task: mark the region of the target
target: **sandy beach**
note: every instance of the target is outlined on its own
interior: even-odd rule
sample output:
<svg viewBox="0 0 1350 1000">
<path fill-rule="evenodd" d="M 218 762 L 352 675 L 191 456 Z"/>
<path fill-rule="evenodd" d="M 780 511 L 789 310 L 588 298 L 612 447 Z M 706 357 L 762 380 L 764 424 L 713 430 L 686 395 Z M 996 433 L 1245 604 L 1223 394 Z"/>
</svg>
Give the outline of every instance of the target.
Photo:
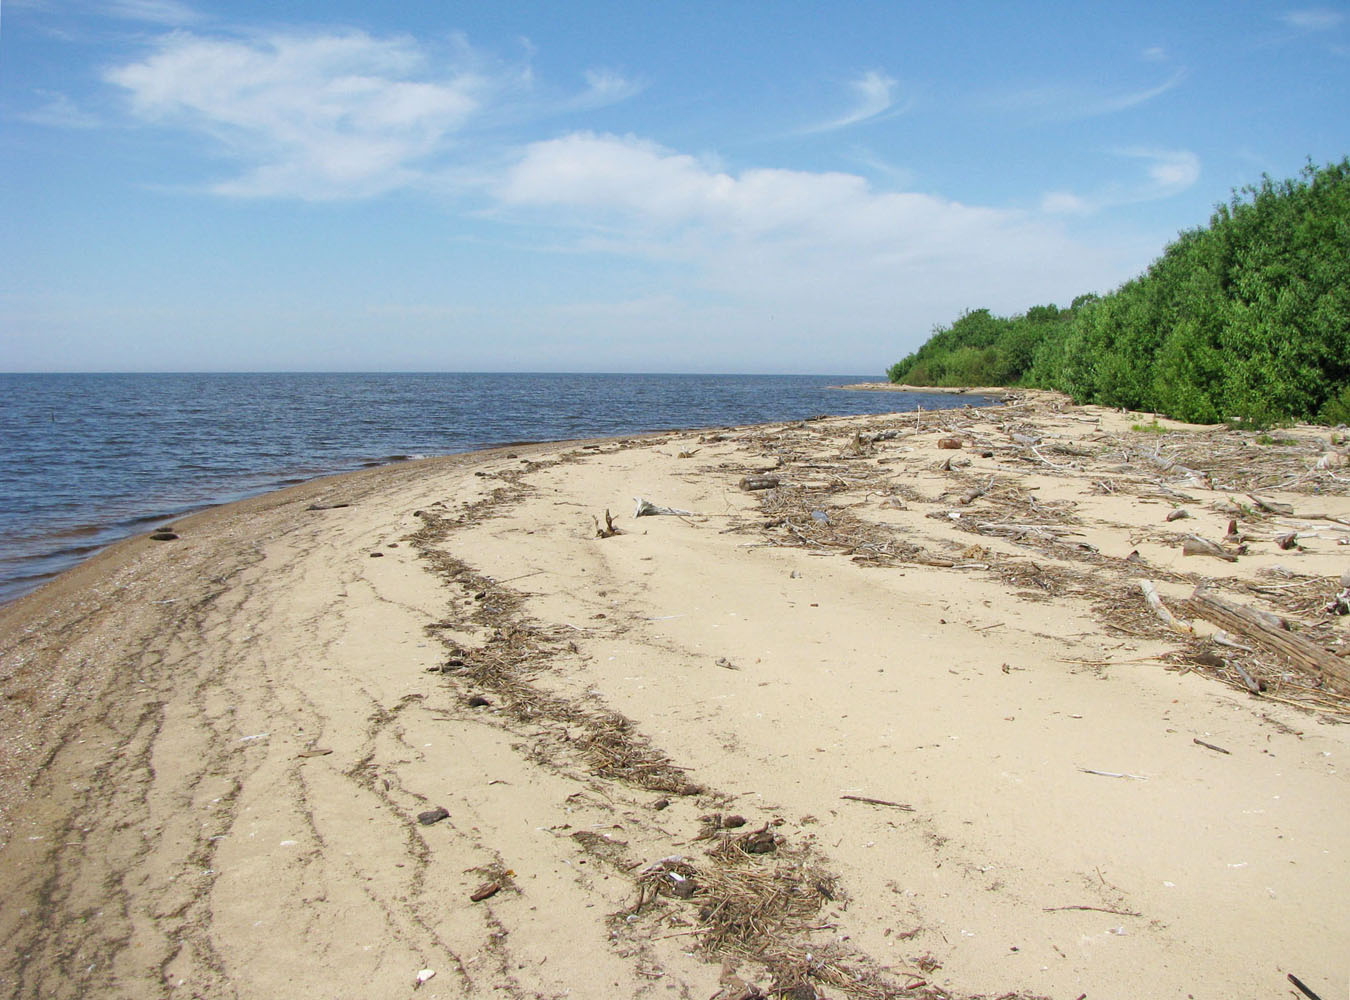
<svg viewBox="0 0 1350 1000">
<path fill-rule="evenodd" d="M 1249 432 L 1193 427 L 1032 394 L 995 407 L 789 423 L 507 449 L 400 464 L 317 481 L 174 521 L 171 540 L 125 541 L 0 612 L 0 982 L 5 996 L 157 998 L 968 997 L 1220 1000 L 1298 996 L 1291 974 L 1325 1000 L 1350 988 L 1350 619 L 1336 607 L 1350 559 L 1350 466 L 1326 427 Z M 673 512 L 635 517 L 637 498 Z"/>
</svg>

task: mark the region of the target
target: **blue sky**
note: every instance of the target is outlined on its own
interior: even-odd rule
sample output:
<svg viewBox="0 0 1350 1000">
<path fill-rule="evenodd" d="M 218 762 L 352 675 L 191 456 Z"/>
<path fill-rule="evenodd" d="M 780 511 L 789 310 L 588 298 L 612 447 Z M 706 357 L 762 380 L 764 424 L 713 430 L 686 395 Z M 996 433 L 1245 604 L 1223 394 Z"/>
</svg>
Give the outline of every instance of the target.
<svg viewBox="0 0 1350 1000">
<path fill-rule="evenodd" d="M 1350 9 L 1273 3 L 633 3 L 249 2 L 7 0 L 0 19 L 0 370 L 432 370 L 878 373 L 968 307 L 1010 312 L 1110 289 L 1142 270 L 1179 231 L 1205 223 L 1215 203 L 1266 173 L 1278 178 L 1350 154 Z"/>
</svg>

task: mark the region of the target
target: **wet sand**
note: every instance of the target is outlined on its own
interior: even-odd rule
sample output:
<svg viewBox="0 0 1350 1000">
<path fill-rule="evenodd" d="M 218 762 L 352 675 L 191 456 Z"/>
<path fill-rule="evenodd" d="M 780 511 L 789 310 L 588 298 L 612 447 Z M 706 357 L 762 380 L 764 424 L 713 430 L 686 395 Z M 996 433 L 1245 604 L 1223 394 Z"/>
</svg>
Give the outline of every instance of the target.
<svg viewBox="0 0 1350 1000">
<path fill-rule="evenodd" d="M 998 408 L 807 422 L 512 449 L 391 466 L 313 482 L 174 522 L 175 541 L 127 541 L 0 611 L 0 983 L 12 997 L 742 997 L 795 987 L 793 996 L 1262 997 L 1290 994 L 1290 972 L 1329 999 L 1350 983 L 1348 690 L 1247 639 L 1248 652 L 1217 644 L 1188 598 L 1200 582 L 1230 602 L 1285 617 L 1292 633 L 1326 651 L 1345 652 L 1348 618 L 1324 612 L 1350 562 L 1350 474 L 1320 428 L 1274 432 L 1292 445 L 1259 445 L 1255 436 L 1149 420 L 1036 395 Z M 1170 629 L 1143 601 L 1142 577 L 1195 632 Z M 1237 561 L 1181 554 L 1186 534 L 1207 538 Z M 687 513 L 634 518 L 635 496 Z M 751 475 L 778 477 L 777 489 L 741 489 Z M 1251 695 L 1234 663 L 1267 688 Z M 598 538 L 607 510 L 620 533 Z"/>
</svg>

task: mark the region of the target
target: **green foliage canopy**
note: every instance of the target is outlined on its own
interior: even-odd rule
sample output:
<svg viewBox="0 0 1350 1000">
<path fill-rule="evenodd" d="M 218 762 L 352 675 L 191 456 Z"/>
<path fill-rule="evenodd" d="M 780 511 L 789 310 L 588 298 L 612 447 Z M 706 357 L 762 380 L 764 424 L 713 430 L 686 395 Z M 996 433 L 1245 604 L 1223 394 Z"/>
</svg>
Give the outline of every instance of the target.
<svg viewBox="0 0 1350 1000">
<path fill-rule="evenodd" d="M 1186 231 L 1141 275 L 1105 296 L 1082 295 L 1067 309 L 1039 305 L 1018 316 L 998 317 L 983 309 L 968 311 L 887 371 L 891 381 L 935 386 L 1004 385 L 1058 389 L 1080 401 L 1148 410 L 1196 423 L 1236 419 L 1264 424 L 1299 418 L 1341 423 L 1350 418 L 1350 160 L 1318 169 L 1309 164 L 1296 179 L 1262 182 L 1235 192 L 1230 202 L 1217 207 L 1208 226 Z"/>
</svg>

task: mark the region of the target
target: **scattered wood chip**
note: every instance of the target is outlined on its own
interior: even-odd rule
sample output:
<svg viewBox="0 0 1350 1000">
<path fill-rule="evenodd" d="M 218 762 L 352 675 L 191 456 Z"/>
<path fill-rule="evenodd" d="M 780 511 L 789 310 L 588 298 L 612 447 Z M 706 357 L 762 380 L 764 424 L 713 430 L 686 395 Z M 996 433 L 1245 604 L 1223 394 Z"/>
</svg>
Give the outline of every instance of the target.
<svg viewBox="0 0 1350 1000">
<path fill-rule="evenodd" d="M 333 752 L 331 748 L 309 748 L 298 753 L 296 757 L 303 758 L 313 758 L 328 755 Z"/>
<path fill-rule="evenodd" d="M 480 885 L 470 896 L 471 901 L 477 902 L 483 901 L 497 894 L 503 887 L 503 883 L 499 880 L 493 880 Z"/>
<path fill-rule="evenodd" d="M 904 811 L 910 812 L 914 812 L 914 807 L 911 805 L 893 801 L 870 797 L 848 794 L 839 796 L 841 799 L 860 802 L 875 805 L 897 808 Z"/>
<path fill-rule="evenodd" d="M 1296 987 L 1307 997 L 1311 1000 L 1323 1000 L 1297 977 L 1290 972 L 1287 976 L 1288 980 Z"/>
<path fill-rule="evenodd" d="M 1078 770 L 1084 773 L 1115 778 L 1139 780 L 1148 780 L 1145 776 L 1135 774 L 1120 772 L 1111 772 L 1100 770 L 1080 767 Z"/>
<path fill-rule="evenodd" d="M 1230 751 L 1224 748 L 1197 738 L 1193 738 L 1193 743 L 1200 746 L 1226 755 L 1230 755 Z"/>
</svg>

